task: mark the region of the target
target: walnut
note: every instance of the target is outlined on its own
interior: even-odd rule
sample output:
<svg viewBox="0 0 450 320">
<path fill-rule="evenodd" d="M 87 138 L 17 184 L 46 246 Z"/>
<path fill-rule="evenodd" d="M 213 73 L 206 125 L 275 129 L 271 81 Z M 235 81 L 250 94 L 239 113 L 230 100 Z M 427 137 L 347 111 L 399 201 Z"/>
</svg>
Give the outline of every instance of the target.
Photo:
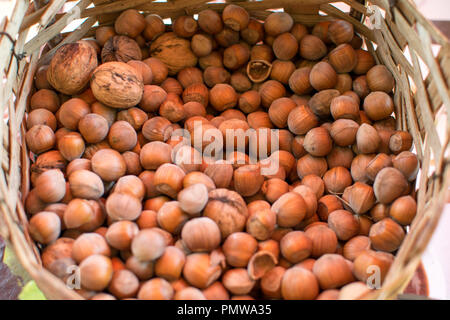
<svg viewBox="0 0 450 320">
<path fill-rule="evenodd" d="M 150 56 L 157 58 L 166 64 L 169 70 L 169 75 L 174 75 L 184 68 L 196 66 L 197 62 L 197 57 L 191 50 L 189 41 L 185 39 L 177 37 L 174 32 L 169 32 L 162 35 L 152 42 L 150 49 Z"/>
<path fill-rule="evenodd" d="M 131 60 L 142 60 L 142 55 L 141 50 L 139 46 L 136 41 L 126 36 L 115 36 L 108 39 L 105 44 L 101 52 L 101 58 L 103 63 L 108 62 L 114 61 L 127 62 Z"/>
<path fill-rule="evenodd" d="M 74 95 L 84 90 L 88 84 L 92 73 L 98 65 L 97 54 L 94 48 L 85 42 L 77 42 L 73 43 L 69 43 L 62 46 L 57 50 L 50 63 L 47 73 L 47 79 L 51 86 L 62 93 L 69 95 Z"/>
<path fill-rule="evenodd" d="M 122 62 L 108 62 L 101 65 L 94 70 L 91 80 L 91 88 L 94 95 L 97 100 L 106 105 L 115 108 L 129 108 L 138 104 L 142 98 L 144 85 L 140 74 L 131 66 Z"/>
</svg>

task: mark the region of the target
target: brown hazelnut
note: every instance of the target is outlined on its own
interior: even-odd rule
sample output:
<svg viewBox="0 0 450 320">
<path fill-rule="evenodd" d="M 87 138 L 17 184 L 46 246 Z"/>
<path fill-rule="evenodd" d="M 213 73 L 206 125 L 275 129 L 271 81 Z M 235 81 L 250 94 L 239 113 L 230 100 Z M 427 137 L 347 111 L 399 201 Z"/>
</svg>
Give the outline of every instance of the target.
<svg viewBox="0 0 450 320">
<path fill-rule="evenodd" d="M 381 170 L 377 175 L 375 179 L 373 187 L 376 199 L 380 202 L 386 204 L 391 202 L 400 196 L 406 191 L 408 187 L 408 183 L 404 176 L 400 171 L 392 167 L 388 167 Z"/>
<path fill-rule="evenodd" d="M 369 237 L 359 235 L 352 238 L 346 242 L 343 248 L 343 256 L 347 259 L 351 261 L 353 261 L 363 252 L 367 250 L 370 250 L 371 246 L 371 242 Z"/>
<path fill-rule="evenodd" d="M 357 58 L 356 53 L 352 46 L 348 44 L 339 44 L 336 48 L 331 51 L 328 56 L 331 66 L 335 69 L 337 73 L 344 73 L 352 71 L 355 67 L 357 62 Z"/>
<path fill-rule="evenodd" d="M 359 104 L 352 98 L 348 96 L 342 95 L 331 100 L 330 108 L 331 114 L 335 120 L 342 119 L 349 119 L 357 121 L 359 117 Z"/>
<path fill-rule="evenodd" d="M 368 178 L 372 181 L 374 181 L 376 176 L 380 170 L 381 170 L 386 167 L 391 167 L 392 165 L 392 158 L 388 155 L 384 153 L 379 153 L 369 162 L 366 168 L 366 174 Z"/>
<path fill-rule="evenodd" d="M 163 236 L 159 233 L 153 229 L 142 229 L 133 239 L 131 245 L 131 250 L 134 256 L 141 261 L 150 261 L 159 258 L 163 254 L 165 249 L 167 245 L 165 240 Z M 149 246 L 150 242 L 153 245 Z"/>
<path fill-rule="evenodd" d="M 343 167 L 334 167 L 329 170 L 324 174 L 323 179 L 325 186 L 326 190 L 330 193 L 335 194 L 342 194 L 346 188 L 352 184 L 352 179 L 349 170 Z"/>
<path fill-rule="evenodd" d="M 139 199 L 129 194 L 115 192 L 110 194 L 106 201 L 105 207 L 109 217 L 115 220 L 134 220 L 138 218 L 142 211 L 142 205 Z"/>
<path fill-rule="evenodd" d="M 235 268 L 229 270 L 225 272 L 222 278 L 222 282 L 225 288 L 233 294 L 243 295 L 249 293 L 255 285 L 256 281 L 251 279 L 246 269 L 242 268 Z"/>
<path fill-rule="evenodd" d="M 275 36 L 285 32 L 288 32 L 292 27 L 294 23 L 293 19 L 292 18 L 288 13 L 282 12 L 272 12 L 266 19 L 264 23 L 264 27 L 265 31 L 268 35 Z"/>
<path fill-rule="evenodd" d="M 141 285 L 137 295 L 137 298 L 141 300 L 171 300 L 174 295 L 174 291 L 170 283 L 166 280 L 162 278 L 154 278 L 145 282 Z"/>
<path fill-rule="evenodd" d="M 305 134 L 311 129 L 318 125 L 318 118 L 314 114 L 309 107 L 302 105 L 293 109 L 289 114 L 287 123 L 290 131 L 295 134 Z"/>
<path fill-rule="evenodd" d="M 402 172 L 404 175 L 408 180 L 408 181 L 412 181 L 416 178 L 419 167 L 419 162 L 416 155 L 414 153 L 407 151 L 403 151 L 398 154 L 398 155 L 394 157 L 392 161 L 394 168 L 395 168 Z"/>
<path fill-rule="evenodd" d="M 347 43 L 351 41 L 354 35 L 353 25 L 350 23 L 344 20 L 335 20 L 330 23 L 328 29 L 328 35 L 331 41 L 336 44 L 338 45 L 343 43 Z"/>
<path fill-rule="evenodd" d="M 389 252 L 393 252 L 399 248 L 405 236 L 405 232 L 402 227 L 390 218 L 386 218 L 372 225 L 369 235 L 372 245 L 373 249 Z"/>
<path fill-rule="evenodd" d="M 301 57 L 308 60 L 318 60 L 325 56 L 327 52 L 327 48 L 322 40 L 316 36 L 312 35 L 305 35 L 300 41 L 299 48 L 299 52 Z"/>
<path fill-rule="evenodd" d="M 285 258 L 292 263 L 297 263 L 304 260 L 310 256 L 312 248 L 312 241 L 308 238 L 304 232 L 300 231 L 291 231 L 282 238 L 280 242 L 280 249 L 283 256 Z"/>
<path fill-rule="evenodd" d="M 203 289 L 207 288 L 213 283 L 220 277 L 222 272 L 220 264 L 218 262 L 213 260 L 211 255 L 206 253 L 194 253 L 187 256 L 185 264 L 183 270 L 183 275 L 186 280 L 192 285 L 198 288 Z"/>
<path fill-rule="evenodd" d="M 367 84 L 371 91 L 383 91 L 389 94 L 393 89 L 395 82 L 394 78 L 391 73 L 386 66 L 382 65 L 376 65 L 371 68 L 367 73 Z"/>
<path fill-rule="evenodd" d="M 180 37 L 188 38 L 192 36 L 196 33 L 198 26 L 197 22 L 193 17 L 189 16 L 178 16 L 174 21 L 172 27 L 173 31 Z"/>
<path fill-rule="evenodd" d="M 288 192 L 281 196 L 278 200 L 273 203 L 272 207 L 272 211 L 277 214 L 277 224 L 282 227 L 293 227 L 302 221 L 306 215 L 306 204 L 303 198 L 300 194 L 293 192 Z"/>
<path fill-rule="evenodd" d="M 263 39 L 264 33 L 264 25 L 256 19 L 252 18 L 250 18 L 248 24 L 246 28 L 240 30 L 240 35 L 242 39 L 248 43 L 248 44 L 253 45 L 259 42 Z"/>
<path fill-rule="evenodd" d="M 380 91 L 375 91 L 367 95 L 364 99 L 363 107 L 366 114 L 370 119 L 375 121 L 384 119 L 388 117 L 393 113 L 394 109 L 394 104 L 392 99 L 389 95 L 384 92 Z"/>
<path fill-rule="evenodd" d="M 345 241 L 350 239 L 358 234 L 359 230 L 359 222 L 349 211 L 343 210 L 335 210 L 329 214 L 328 220 L 328 224 L 331 229 L 335 232 L 339 240 Z"/>
<path fill-rule="evenodd" d="M 304 140 L 303 146 L 306 151 L 313 156 L 320 157 L 327 155 L 331 151 L 332 147 L 332 141 L 330 135 L 327 130 L 321 127 L 310 129 L 307 133 Z"/>
<path fill-rule="evenodd" d="M 375 154 L 358 154 L 358 155 L 354 157 L 352 162 L 351 165 L 351 173 L 352 177 L 355 182 L 360 182 L 367 183 L 370 181 L 367 176 L 366 173 L 366 169 L 371 160 L 375 157 Z"/>
<path fill-rule="evenodd" d="M 126 164 L 121 154 L 114 150 L 110 149 L 103 149 L 98 151 L 92 156 L 91 160 L 92 170 L 98 175 L 105 181 L 114 181 L 124 175 L 126 171 Z"/>
<path fill-rule="evenodd" d="M 319 285 L 317 280 L 313 273 L 305 268 L 299 267 L 294 266 L 285 271 L 282 278 L 281 287 L 281 293 L 283 298 L 287 300 L 312 300 L 316 298 L 319 293 Z"/>
<path fill-rule="evenodd" d="M 205 32 L 209 34 L 216 34 L 220 32 L 223 28 L 223 24 L 222 20 L 220 16 L 216 11 L 210 9 L 206 9 L 201 11 L 198 15 L 198 24 L 200 28 L 201 29 Z"/>
<path fill-rule="evenodd" d="M 366 283 L 369 277 L 373 276 L 374 270 L 373 268 L 374 266 L 379 268 L 380 282 L 383 283 L 384 279 L 388 272 L 392 263 L 393 263 L 394 258 L 391 254 L 383 252 L 376 252 L 371 250 L 367 250 L 359 254 L 354 261 L 354 274 L 357 279 Z"/>
<path fill-rule="evenodd" d="M 308 228 L 305 232 L 307 237 L 311 238 L 312 244 L 311 256 L 316 258 L 321 256 L 327 253 L 335 253 L 337 248 L 337 237 L 334 231 L 328 227 L 323 225 L 315 225 L 317 226 L 312 226 Z"/>
<path fill-rule="evenodd" d="M 249 15 L 247 11 L 243 8 L 237 5 L 229 4 L 224 9 L 222 13 L 222 17 L 224 24 L 233 30 L 236 31 L 244 30 L 248 25 L 249 23 Z"/>
<path fill-rule="evenodd" d="M 312 87 L 318 91 L 326 89 L 331 89 L 336 85 L 337 81 L 337 76 L 336 72 L 330 64 L 322 61 L 323 62 L 319 62 L 313 66 L 310 72 L 309 79 Z"/>
<path fill-rule="evenodd" d="M 368 211 L 374 206 L 375 200 L 374 191 L 371 186 L 361 182 L 355 182 L 353 185 L 346 188 L 342 196 L 343 198 L 348 204 L 352 211 L 358 214 L 362 214 Z"/>
<path fill-rule="evenodd" d="M 356 142 L 357 148 L 360 153 L 368 154 L 376 152 L 381 142 L 381 140 L 376 129 L 369 124 L 363 123 L 358 129 L 356 136 Z"/>
<path fill-rule="evenodd" d="M 315 157 L 311 155 L 307 154 L 299 159 L 297 163 L 297 172 L 299 177 L 302 178 L 308 175 L 312 174 L 321 177 L 324 175 L 327 170 L 327 162 L 325 158 L 321 157 Z"/>
<path fill-rule="evenodd" d="M 79 266 L 80 270 L 80 280 L 83 287 L 88 290 L 101 291 L 106 288 L 112 279 L 113 271 L 111 259 L 99 254 L 95 254 L 88 257 L 81 262 Z"/>
<path fill-rule="evenodd" d="M 322 289 L 332 289 L 342 287 L 342 286 L 354 281 L 354 279 L 351 268 L 345 259 L 341 255 L 335 254 L 326 254 L 321 257 L 314 263 L 313 272 L 316 277 L 317 277 L 319 284 Z"/>
<path fill-rule="evenodd" d="M 408 151 L 411 149 L 412 145 L 412 138 L 411 134 L 405 131 L 397 131 L 390 137 L 389 144 L 389 148 L 394 154 L 398 154 L 403 151 Z"/>
<path fill-rule="evenodd" d="M 404 196 L 395 200 L 392 204 L 389 209 L 389 215 L 399 223 L 404 226 L 411 224 L 416 214 L 417 206 L 416 202 L 413 197 L 409 196 Z"/>
</svg>

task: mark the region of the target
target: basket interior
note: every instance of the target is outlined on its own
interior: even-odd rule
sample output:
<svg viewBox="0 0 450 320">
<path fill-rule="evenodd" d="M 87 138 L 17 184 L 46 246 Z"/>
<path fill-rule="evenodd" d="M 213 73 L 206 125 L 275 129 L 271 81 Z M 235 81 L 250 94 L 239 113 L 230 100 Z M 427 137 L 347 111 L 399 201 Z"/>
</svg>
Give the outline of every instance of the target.
<svg viewBox="0 0 450 320">
<path fill-rule="evenodd" d="M 318 22 L 338 18 L 350 21 L 364 40 L 365 47 L 374 55 L 377 63 L 386 65 L 396 80 L 394 97 L 397 128 L 409 131 L 414 139 L 414 146 L 422 167 L 417 186 L 418 215 L 398 254 L 382 289 L 377 291 L 376 297 L 392 298 L 406 286 L 414 271 L 438 221 L 450 181 L 448 158 L 450 98 L 448 90 L 450 75 L 449 42 L 436 28 L 421 15 L 409 0 L 399 0 L 392 7 L 386 0 L 363 1 L 347 0 L 337 3 L 325 0 L 264 0 L 260 1 L 233 1 L 248 10 L 251 16 L 262 20 L 275 10 L 283 10 L 291 14 L 295 21 L 310 27 Z M 206 8 L 221 11 L 227 3 L 223 1 L 179 0 L 156 2 L 145 0 L 93 0 L 47 2 L 34 0 L 34 9 L 25 0 L 18 1 L 11 17 L 3 20 L 0 27 L 13 38 L 3 34 L 0 39 L 0 61 L 5 81 L 0 107 L 10 120 L 2 123 L 0 132 L 3 143 L 1 150 L 2 171 L 0 181 L 0 189 L 4 199 L 0 204 L 3 213 L 0 228 L 1 234 L 12 243 L 21 262 L 50 298 L 80 298 L 76 294 L 66 288 L 63 283 L 40 267 L 39 254 L 27 233 L 23 231 L 27 221 L 20 195 L 25 196 L 30 188 L 29 174 L 30 160 L 25 146 L 24 137 L 25 128 L 22 121 L 26 112 L 30 93 L 33 89 L 33 76 L 38 67 L 49 62 L 53 54 L 61 45 L 93 36 L 98 26 L 111 25 L 121 12 L 130 8 L 135 8 L 144 13 L 157 13 L 170 24 L 172 18 L 182 15 L 194 15 Z M 42 48 L 47 42 L 49 50 L 43 53 Z"/>
</svg>

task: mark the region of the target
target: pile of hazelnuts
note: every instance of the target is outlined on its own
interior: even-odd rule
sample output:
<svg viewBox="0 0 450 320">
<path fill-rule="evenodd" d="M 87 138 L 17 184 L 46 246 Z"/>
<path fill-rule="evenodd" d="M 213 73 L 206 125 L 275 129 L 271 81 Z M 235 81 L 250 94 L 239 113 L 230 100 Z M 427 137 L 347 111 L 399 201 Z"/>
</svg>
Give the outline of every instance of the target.
<svg viewBox="0 0 450 320">
<path fill-rule="evenodd" d="M 76 63 L 94 65 L 93 70 L 81 68 L 64 79 L 51 63 L 38 69 L 26 121 L 26 142 L 31 155 L 31 188 L 24 201 L 29 220 L 27 229 L 41 251 L 43 266 L 64 281 L 68 281 L 70 266 L 79 266 L 81 287 L 75 290 L 86 299 L 357 299 L 369 294 L 374 265 L 382 283 L 416 213 L 415 184 L 419 163 L 412 150 L 412 137 L 408 132 L 396 130 L 393 96 L 394 78 L 385 66 L 377 64 L 372 54 L 361 48 L 363 40 L 354 32 L 352 24 L 344 20 L 320 22 L 311 28 L 295 22 L 287 12 L 271 12 L 264 21 L 252 18 L 241 6 L 230 4 L 220 13 L 209 9 L 201 11 L 197 17 L 179 16 L 170 27 L 156 14 L 144 15 L 133 9 L 124 11 L 113 26 L 98 26 L 95 38 L 77 41 L 77 50 L 62 55 L 58 49 L 52 62 L 81 53 Z M 202 151 L 213 141 L 206 129 L 223 136 L 227 129 L 254 129 L 253 139 L 272 144 L 264 129 L 277 129 L 279 150 L 270 150 L 262 157 L 248 140 L 245 152 L 227 148 L 223 160 L 203 155 Z M 181 46 L 191 57 L 182 62 L 164 58 Z M 276 159 L 280 163 L 275 173 L 263 174 L 261 169 Z M 187 142 L 171 133 L 185 128 L 193 138 Z M 151 47 L 161 37 L 167 37 L 174 47 L 159 45 L 152 52 Z M 64 86 L 77 77 L 88 79 L 71 85 L 72 91 L 65 91 Z M 193 157 L 200 157 L 201 162 L 192 162 Z"/>
</svg>

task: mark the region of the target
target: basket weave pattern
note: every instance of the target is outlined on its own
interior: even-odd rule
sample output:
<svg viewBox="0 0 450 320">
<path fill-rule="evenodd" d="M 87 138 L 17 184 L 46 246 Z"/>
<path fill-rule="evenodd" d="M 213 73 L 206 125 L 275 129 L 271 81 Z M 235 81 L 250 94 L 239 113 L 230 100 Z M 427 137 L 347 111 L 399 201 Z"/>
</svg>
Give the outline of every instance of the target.
<svg viewBox="0 0 450 320">
<path fill-rule="evenodd" d="M 448 39 L 423 17 L 410 0 L 373 0 L 369 1 L 343 0 L 351 9 L 350 15 L 333 6 L 330 0 L 264 0 L 260 1 L 232 1 L 247 9 L 251 16 L 263 19 L 274 9 L 282 8 L 293 16 L 295 21 L 311 27 L 317 22 L 339 18 L 351 22 L 365 41 L 367 48 L 374 56 L 378 64 L 384 64 L 392 73 L 396 81 L 394 97 L 397 126 L 399 130 L 408 130 L 414 138 L 414 146 L 421 163 L 420 181 L 417 194 L 418 214 L 381 289 L 375 291 L 373 298 L 392 299 L 405 288 L 415 271 L 428 242 L 437 224 L 448 195 L 450 180 L 449 148 L 450 126 L 450 102 L 449 91 L 450 67 L 450 47 Z M 26 231 L 27 221 L 23 201 L 30 187 L 29 169 L 30 161 L 24 138 L 25 129 L 24 122 L 35 72 L 39 65 L 47 64 L 54 53 L 61 45 L 94 35 L 97 21 L 100 25 L 112 25 L 122 10 L 134 8 L 145 13 L 155 13 L 164 18 L 174 18 L 181 15 L 193 15 L 206 8 L 221 11 L 227 3 L 209 3 L 203 0 L 169 0 L 165 2 L 153 2 L 149 0 L 89 0 L 71 1 L 76 6 L 64 13 L 67 0 L 41 1 L 17 0 L 10 19 L 5 17 L 0 23 L 0 64 L 3 82 L 0 104 L 1 114 L 7 114 L 7 120 L 0 123 L 0 160 L 2 168 L 0 172 L 0 233 L 14 248 L 19 260 L 49 299 L 82 299 L 75 291 L 68 289 L 62 281 L 41 267 L 38 250 Z M 375 28 L 371 28 L 367 16 L 375 4 L 384 14 Z M 82 18 L 82 24 L 74 31 L 61 33 L 72 20 Z M 440 137 L 435 124 L 444 116 L 444 137 Z M 41 49 L 48 42 L 52 50 L 41 54 Z M 31 30 L 37 30 L 38 34 L 30 38 Z M 433 51 L 432 44 L 438 49 Z"/>
</svg>

